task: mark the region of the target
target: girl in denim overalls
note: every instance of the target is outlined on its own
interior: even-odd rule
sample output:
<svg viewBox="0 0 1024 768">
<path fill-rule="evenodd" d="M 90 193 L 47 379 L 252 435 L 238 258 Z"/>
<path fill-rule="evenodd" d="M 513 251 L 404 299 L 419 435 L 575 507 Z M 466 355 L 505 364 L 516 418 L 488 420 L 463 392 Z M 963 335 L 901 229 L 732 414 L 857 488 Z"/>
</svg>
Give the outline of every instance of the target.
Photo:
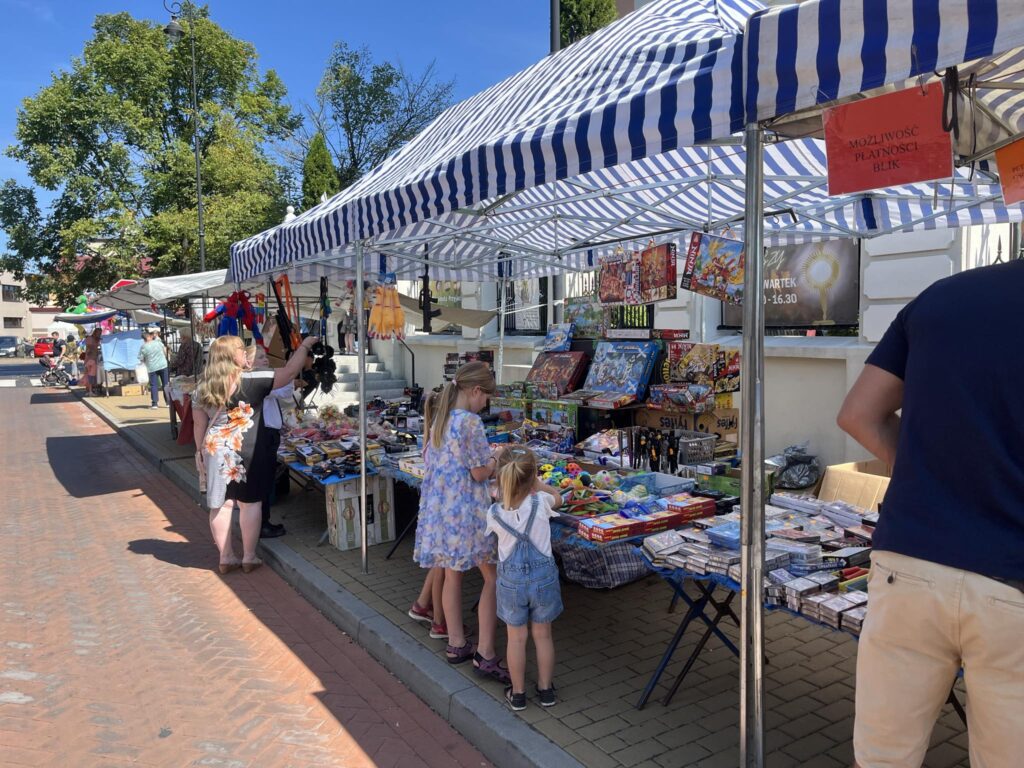
<svg viewBox="0 0 1024 768">
<path fill-rule="evenodd" d="M 556 703 L 553 681 L 554 649 L 550 623 L 563 611 L 558 571 L 552 555 L 549 520 L 562 501 L 557 491 L 541 482 L 537 476 L 537 459 L 529 449 L 511 447 L 498 457 L 499 502 L 492 505 L 487 516 L 487 532 L 497 535 L 499 555 L 497 574 L 497 616 L 507 624 L 508 636 L 507 661 L 512 684 L 505 689 L 506 701 L 513 710 L 520 711 L 526 708 L 525 682 L 527 623 L 531 625 L 538 666 L 537 694 L 540 704 L 546 708 Z"/>
</svg>

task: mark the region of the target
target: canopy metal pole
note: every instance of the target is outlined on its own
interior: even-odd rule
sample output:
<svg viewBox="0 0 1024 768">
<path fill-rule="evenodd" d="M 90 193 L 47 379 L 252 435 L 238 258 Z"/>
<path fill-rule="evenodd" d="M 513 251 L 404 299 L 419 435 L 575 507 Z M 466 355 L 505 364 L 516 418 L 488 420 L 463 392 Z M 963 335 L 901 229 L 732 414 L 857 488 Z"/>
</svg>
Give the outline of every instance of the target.
<svg viewBox="0 0 1024 768">
<path fill-rule="evenodd" d="M 365 575 L 369 572 L 368 565 L 367 495 L 367 432 L 366 428 L 367 414 L 365 394 L 366 356 L 366 321 L 364 309 L 364 257 L 362 240 L 355 243 L 356 269 L 356 293 L 358 360 L 359 433 L 360 447 L 362 454 L 362 460 L 360 464 L 360 502 L 361 554 L 362 571 Z"/>
<path fill-rule="evenodd" d="M 764 422 L 763 418 L 764 332 L 763 235 L 763 153 L 762 132 L 758 123 L 749 123 L 745 129 L 746 177 L 744 236 L 745 270 L 744 279 L 740 435 L 741 465 L 742 614 L 740 732 L 741 768 L 762 768 L 764 764 L 764 719 L 763 676 L 764 646 L 763 615 L 764 526 Z"/>
<path fill-rule="evenodd" d="M 503 364 L 505 340 L 505 311 L 507 284 L 507 279 L 503 277 L 499 280 L 498 313 L 499 337 L 496 370 L 496 384 L 503 384 Z"/>
</svg>

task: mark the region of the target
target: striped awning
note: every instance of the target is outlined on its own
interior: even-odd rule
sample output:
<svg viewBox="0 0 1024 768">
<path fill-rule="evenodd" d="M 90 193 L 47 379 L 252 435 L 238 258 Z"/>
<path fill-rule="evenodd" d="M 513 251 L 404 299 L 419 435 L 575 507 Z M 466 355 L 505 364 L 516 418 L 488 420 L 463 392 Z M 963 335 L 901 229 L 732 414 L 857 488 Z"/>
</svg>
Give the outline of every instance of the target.
<svg viewBox="0 0 1024 768">
<path fill-rule="evenodd" d="M 350 188 L 290 222 L 232 247 L 232 274 L 235 279 L 323 254 L 337 248 L 529 188 L 730 135 L 742 127 L 742 52 L 738 41 L 745 20 L 763 5 L 753 0 L 658 0 L 448 110 L 398 152 Z"/>
<path fill-rule="evenodd" d="M 961 131 L 960 154 L 968 157 L 1024 130 L 1024 4 L 1019 0 L 808 0 L 799 4 L 770 8 L 751 15 L 744 33 L 746 83 L 745 100 L 748 118 L 763 121 L 800 112 L 885 87 L 907 87 L 918 77 L 933 79 L 948 68 L 957 67 Z"/>
<path fill-rule="evenodd" d="M 746 24 L 750 35 L 764 35 L 768 25 L 804 23 L 807 7 L 852 14 L 847 1 L 811 0 L 798 6 L 767 10 L 740 0 L 659 0 L 449 110 L 391 158 L 347 190 L 290 221 L 232 246 L 231 274 L 234 281 L 283 270 L 314 275 L 319 268 L 354 269 L 355 241 L 364 243 L 367 273 L 383 269 L 411 278 L 423 273 L 422 261 L 429 257 L 431 277 L 484 281 L 592 269 L 600 257 L 623 245 L 678 239 L 688 229 L 740 234 L 744 211 L 745 155 L 734 134 L 744 125 L 741 54 L 788 61 L 794 52 L 746 45 L 739 31 Z M 813 138 L 772 144 L 765 149 L 765 236 L 768 244 L 1020 220 L 1021 207 L 1004 207 L 996 180 L 986 167 L 958 170 L 955 180 L 839 197 L 827 196 L 825 147 Z M 982 25 L 973 21 L 972 44 L 949 42 L 941 33 L 953 35 L 945 21 L 913 36 L 914 46 L 942 52 L 926 60 L 942 67 L 958 60 L 955 51 L 993 50 L 1003 68 L 1012 68 L 1016 52 L 1002 50 L 1016 41 L 1000 16 L 1000 29 L 979 49 Z M 818 43 L 820 30 L 797 26 L 798 61 Z M 831 93 L 855 93 L 868 79 L 843 75 Z M 971 0 L 971 13 L 953 8 L 953 20 L 1006 0 Z M 895 51 L 881 80 L 914 72 L 898 66 Z M 859 0 L 885 8 L 896 8 L 897 0 Z M 1001 94 L 1011 108 L 1020 90 Z M 931 0 L 899 0 L 916 8 Z M 795 94 L 806 95 L 802 80 Z"/>
</svg>

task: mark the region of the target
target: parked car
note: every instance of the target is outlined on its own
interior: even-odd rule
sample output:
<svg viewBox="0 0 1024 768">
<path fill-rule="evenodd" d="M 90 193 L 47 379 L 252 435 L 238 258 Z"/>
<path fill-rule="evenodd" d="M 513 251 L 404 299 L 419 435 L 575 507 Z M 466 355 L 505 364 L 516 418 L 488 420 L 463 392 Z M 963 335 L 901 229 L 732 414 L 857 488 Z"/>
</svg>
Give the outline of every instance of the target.
<svg viewBox="0 0 1024 768">
<path fill-rule="evenodd" d="M 33 356 L 36 358 L 40 358 L 45 355 L 52 355 L 53 349 L 52 338 L 43 338 L 36 340 L 33 350 Z"/>
<path fill-rule="evenodd" d="M 0 336 L 0 357 L 14 357 L 18 356 L 20 344 L 19 339 L 14 336 Z"/>
</svg>

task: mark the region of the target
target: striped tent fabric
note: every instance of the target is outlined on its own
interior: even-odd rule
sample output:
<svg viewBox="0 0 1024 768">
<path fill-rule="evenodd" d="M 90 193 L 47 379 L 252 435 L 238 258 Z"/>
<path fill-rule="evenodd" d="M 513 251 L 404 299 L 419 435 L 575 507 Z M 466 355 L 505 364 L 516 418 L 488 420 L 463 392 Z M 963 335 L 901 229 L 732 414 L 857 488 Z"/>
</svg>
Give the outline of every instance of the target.
<svg viewBox="0 0 1024 768">
<path fill-rule="evenodd" d="M 231 275 L 235 281 L 283 270 L 314 278 L 322 268 L 354 272 L 355 242 L 363 242 L 367 275 L 384 268 L 410 280 L 423 273 L 422 261 L 429 257 L 432 278 L 488 281 L 503 277 L 528 277 L 594 269 L 599 259 L 619 248 L 680 239 L 690 229 L 742 236 L 746 157 L 734 133 L 744 125 L 737 53 L 743 49 L 757 61 L 801 61 L 819 44 L 819 27 L 809 23 L 831 9 L 853 19 L 847 0 L 818 0 L 767 10 L 734 0 L 660 0 L 447 111 L 405 147 L 349 189 L 284 224 L 232 246 Z M 1003 206 L 996 178 L 984 164 L 939 184 L 920 184 L 841 197 L 828 197 L 824 145 L 813 138 L 770 144 L 764 151 L 765 242 L 775 244 L 1020 220 L 1021 206 Z M 946 23 L 917 31 L 914 45 L 945 52 L 927 61 L 953 63 L 967 51 L 995 51 L 977 79 L 988 83 L 996 70 L 1007 82 L 1024 67 L 1012 33 L 1016 21 L 999 16 L 1001 28 L 981 47 L 945 39 L 963 37 Z M 749 36 L 792 25 L 797 20 L 797 42 L 783 50 L 752 46 L 736 32 L 746 23 Z M 893 52 L 883 75 L 841 77 L 830 95 L 912 73 Z M 938 10 L 956 20 L 985 8 L 1003 9 L 1003 0 L 971 0 L 970 13 L 949 1 Z M 1024 91 L 991 88 L 992 107 L 1012 112 Z M 840 39 L 839 51 L 866 46 L 881 22 L 871 24 L 858 45 Z M 878 5 L 895 25 L 897 0 L 860 0 Z M 768 101 L 780 104 L 779 91 L 806 92 L 802 85 L 777 87 Z M 932 0 L 899 0 L 919 6 Z M 797 108 L 806 102 L 782 99 Z"/>
<path fill-rule="evenodd" d="M 251 238 L 233 248 L 232 275 L 242 278 L 256 268 L 269 269 L 323 254 L 340 247 L 507 194 L 698 143 L 728 136 L 742 127 L 742 53 L 739 41 L 744 21 L 763 6 L 755 0 L 658 0 L 450 109 L 384 163 L 347 190 L 279 228 L 266 240 Z"/>
<path fill-rule="evenodd" d="M 761 121 L 796 112 L 925 75 L 930 76 L 949 67 L 958 67 L 963 80 L 974 74 L 973 88 L 978 89 L 980 103 L 998 117 L 1009 116 L 1011 129 L 1020 130 L 1024 93 L 1011 87 L 1020 82 L 1024 57 L 1024 5 L 1018 0 L 809 0 L 798 4 L 770 8 L 751 15 L 744 33 L 746 83 L 744 92 L 748 119 Z"/>
</svg>

